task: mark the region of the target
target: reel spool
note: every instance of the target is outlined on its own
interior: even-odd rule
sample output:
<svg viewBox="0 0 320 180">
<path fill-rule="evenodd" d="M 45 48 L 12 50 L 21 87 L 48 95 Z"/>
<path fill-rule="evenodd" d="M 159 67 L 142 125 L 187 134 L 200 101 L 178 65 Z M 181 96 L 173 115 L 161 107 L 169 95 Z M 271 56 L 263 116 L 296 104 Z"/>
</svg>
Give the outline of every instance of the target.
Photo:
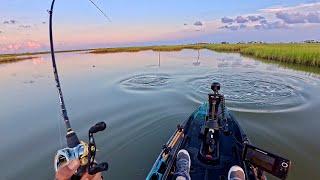
<svg viewBox="0 0 320 180">
<path fill-rule="evenodd" d="M 55 172 L 56 171 L 62 166 L 66 164 L 70 161 L 72 160 L 79 159 L 80 161 L 80 165 L 82 166 L 86 166 L 88 163 L 88 153 L 89 155 L 88 149 L 89 145 L 82 141 L 81 142 L 78 146 L 77 146 L 73 148 L 66 148 L 58 150 L 56 156 L 55 154 L 54 163 Z"/>
</svg>

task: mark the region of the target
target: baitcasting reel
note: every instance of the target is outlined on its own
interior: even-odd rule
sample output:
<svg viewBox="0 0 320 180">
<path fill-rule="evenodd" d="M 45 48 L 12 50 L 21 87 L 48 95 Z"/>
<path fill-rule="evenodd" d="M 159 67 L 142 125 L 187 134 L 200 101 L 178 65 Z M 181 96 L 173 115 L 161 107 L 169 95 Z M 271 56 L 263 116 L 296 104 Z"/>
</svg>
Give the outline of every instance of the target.
<svg viewBox="0 0 320 180">
<path fill-rule="evenodd" d="M 106 124 L 103 122 L 99 122 L 90 128 L 88 134 L 89 138 L 89 142 L 88 144 L 82 141 L 72 148 L 68 147 L 57 151 L 57 153 L 54 160 L 54 166 L 56 171 L 62 166 L 66 164 L 70 161 L 72 160 L 79 159 L 80 161 L 80 167 L 75 175 L 81 177 L 86 171 L 91 175 L 93 175 L 99 172 L 106 171 L 108 168 L 108 163 L 105 162 L 98 164 L 95 161 L 96 150 L 96 146 L 93 134 L 102 131 L 106 129 Z M 68 137 L 68 133 L 67 135 L 67 139 L 72 137 L 72 135 Z"/>
</svg>

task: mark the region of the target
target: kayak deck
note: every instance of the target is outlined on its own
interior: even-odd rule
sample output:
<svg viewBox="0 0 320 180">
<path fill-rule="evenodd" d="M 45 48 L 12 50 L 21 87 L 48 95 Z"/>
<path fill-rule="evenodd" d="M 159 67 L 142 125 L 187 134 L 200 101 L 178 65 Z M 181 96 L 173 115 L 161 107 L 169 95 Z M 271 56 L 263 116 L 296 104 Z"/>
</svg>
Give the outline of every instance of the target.
<svg viewBox="0 0 320 180">
<path fill-rule="evenodd" d="M 165 172 L 161 179 L 175 179 L 174 175 L 175 169 L 175 158 L 176 154 L 180 149 L 184 149 L 188 151 L 190 155 L 191 161 L 190 175 L 192 180 L 200 180 L 213 179 L 222 180 L 227 179 L 228 173 L 230 168 L 234 165 L 240 166 L 244 169 L 246 173 L 247 179 L 255 179 L 252 171 L 249 165 L 243 162 L 241 158 L 242 154 L 242 142 L 248 141 L 245 134 L 240 127 L 238 123 L 230 113 L 226 109 L 226 116 L 228 124 L 229 130 L 229 135 L 219 132 L 219 148 L 220 158 L 218 162 L 214 163 L 205 163 L 199 156 L 199 151 L 202 141 L 200 136 L 201 130 L 205 123 L 208 110 L 208 104 L 204 103 L 195 111 L 183 125 L 184 127 L 184 136 L 182 141 L 177 147 L 172 149 L 176 149 L 168 163 L 170 169 L 167 174 Z M 170 161 L 171 161 L 172 165 L 170 168 Z M 158 178 L 150 178 L 153 179 L 160 179 Z M 162 158 L 158 158 L 159 161 Z"/>
<path fill-rule="evenodd" d="M 199 152 L 199 148 L 201 145 L 201 138 L 198 137 L 201 131 L 201 127 L 204 125 L 207 112 L 207 105 L 205 104 L 200 106 L 198 110 L 190 117 L 185 126 L 185 139 L 179 149 L 185 149 L 189 152 L 191 159 L 191 164 L 190 175 L 192 179 L 227 179 L 227 175 L 229 170 L 233 165 L 237 165 L 242 166 L 241 155 L 238 149 L 238 145 L 237 141 L 242 142 L 242 139 L 239 125 L 236 123 L 230 115 L 227 115 L 228 123 L 231 133 L 232 134 L 228 136 L 222 133 L 219 134 L 220 146 L 219 150 L 220 152 L 220 161 L 214 164 L 208 164 L 201 161 L 198 156 Z"/>
<path fill-rule="evenodd" d="M 208 102 L 201 105 L 182 125 L 178 125 L 175 132 L 164 146 L 148 175 L 145 180 L 157 180 L 176 179 L 176 157 L 180 149 L 188 150 L 191 161 L 191 165 L 189 173 L 192 180 L 224 180 L 228 179 L 229 171 L 231 167 L 236 165 L 241 167 L 245 174 L 246 180 L 267 179 L 263 172 L 267 172 L 281 179 L 286 179 L 291 162 L 289 160 L 263 150 L 250 144 L 249 140 L 236 120 L 225 106 L 225 99 L 223 95 L 219 94 L 220 84 L 215 82 L 210 86 L 214 94 L 208 94 Z"/>
<path fill-rule="evenodd" d="M 243 168 L 246 175 L 246 179 L 250 180 L 254 180 L 255 176 L 251 167 L 249 164 L 242 160 L 242 154 L 243 142 L 248 142 L 249 141 L 237 122 L 231 114 L 225 109 L 225 115 L 226 121 L 220 122 L 223 126 L 227 124 L 228 130 L 219 130 L 219 151 L 219 160 L 209 163 L 205 160 L 204 160 L 200 154 L 201 145 L 203 141 L 203 137 L 200 135 L 206 122 L 206 117 L 208 114 L 208 103 L 204 103 L 180 126 L 178 128 L 169 140 L 158 157 L 146 179 L 151 180 L 175 179 L 174 173 L 175 169 L 176 154 L 180 149 L 184 149 L 188 151 L 190 155 L 191 161 L 190 175 L 192 180 L 204 180 L 211 179 L 223 180 L 227 179 L 228 171 L 233 165 L 237 165 Z M 219 116 L 221 116 L 221 110 L 219 107 Z"/>
</svg>

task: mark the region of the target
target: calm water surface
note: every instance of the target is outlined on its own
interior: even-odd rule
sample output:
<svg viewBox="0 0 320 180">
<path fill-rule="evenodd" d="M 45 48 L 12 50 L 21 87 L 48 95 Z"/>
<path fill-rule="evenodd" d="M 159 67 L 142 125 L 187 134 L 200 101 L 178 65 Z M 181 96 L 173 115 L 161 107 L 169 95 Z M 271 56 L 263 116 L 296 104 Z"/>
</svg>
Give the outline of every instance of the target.
<svg viewBox="0 0 320 180">
<path fill-rule="evenodd" d="M 108 126 L 107 131 L 97 135 L 98 153 L 98 159 L 109 161 L 110 169 L 105 175 L 106 179 L 143 179 L 147 174 L 159 152 L 161 147 L 173 133 L 177 124 L 183 122 L 207 97 L 211 81 L 219 81 L 222 85 L 222 90 L 227 99 L 227 105 L 233 112 L 253 143 L 265 149 L 287 157 L 293 161 L 293 167 L 288 179 L 320 179 L 319 165 L 320 159 L 319 129 L 320 125 L 320 79 L 318 75 L 286 69 L 274 64 L 268 64 L 235 54 L 219 53 L 203 50 L 199 60 L 197 60 L 197 51 L 186 50 L 179 52 L 162 52 L 160 62 L 157 53 L 150 51 L 135 53 L 122 53 L 97 55 L 81 53 L 57 54 L 58 63 L 65 99 L 72 124 L 83 140 L 87 140 L 87 129 L 96 122 L 104 120 Z M 50 179 L 54 178 L 53 158 L 57 149 L 65 146 L 64 128 L 61 120 L 57 94 L 53 78 L 49 55 L 44 55 L 37 59 L 0 65 L 0 139 L 1 179 Z"/>
</svg>

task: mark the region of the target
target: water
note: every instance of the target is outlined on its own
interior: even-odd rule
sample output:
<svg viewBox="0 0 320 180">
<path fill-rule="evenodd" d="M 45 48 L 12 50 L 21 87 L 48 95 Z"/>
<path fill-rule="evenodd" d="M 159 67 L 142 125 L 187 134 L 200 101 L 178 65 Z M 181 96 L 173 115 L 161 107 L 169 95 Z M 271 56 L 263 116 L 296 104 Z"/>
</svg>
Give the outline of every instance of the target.
<svg viewBox="0 0 320 180">
<path fill-rule="evenodd" d="M 162 146 L 174 132 L 177 124 L 183 122 L 199 104 L 206 100 L 211 81 L 219 81 L 222 85 L 222 90 L 227 99 L 227 105 L 233 112 L 253 143 L 265 149 L 284 156 L 292 160 L 294 164 L 288 179 L 320 179 L 320 174 L 318 170 L 320 159 L 320 144 L 317 139 L 320 135 L 319 127 L 320 83 L 319 75 L 287 69 L 276 64 L 268 64 L 235 54 L 220 53 L 204 50 L 200 51 L 200 59 L 197 61 L 197 51 L 185 50 L 180 52 L 162 52 L 160 62 L 157 53 L 150 51 L 135 53 L 124 53 L 96 55 L 84 53 L 71 53 L 57 54 L 58 63 L 65 99 L 72 125 L 83 140 L 87 140 L 87 129 L 96 122 L 103 120 L 109 125 L 106 131 L 97 135 L 98 157 L 99 161 L 106 160 L 110 165 L 110 169 L 105 175 L 106 179 L 143 179 L 150 169 Z M 64 129 L 60 115 L 57 93 L 55 88 L 49 55 L 44 55 L 37 59 L 0 65 L 0 102 L 0 150 L 1 168 L 0 179 L 52 179 L 54 175 L 53 158 L 57 149 L 65 146 Z"/>
</svg>

